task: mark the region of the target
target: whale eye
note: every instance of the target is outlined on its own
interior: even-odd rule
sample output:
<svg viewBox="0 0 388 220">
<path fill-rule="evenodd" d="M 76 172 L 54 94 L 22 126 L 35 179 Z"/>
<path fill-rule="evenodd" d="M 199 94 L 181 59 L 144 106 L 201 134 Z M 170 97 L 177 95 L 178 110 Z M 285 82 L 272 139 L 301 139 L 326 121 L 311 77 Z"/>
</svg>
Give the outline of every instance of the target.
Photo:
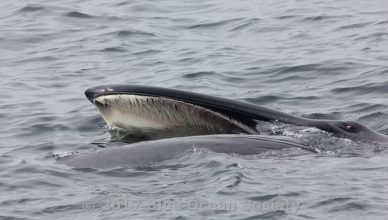
<svg viewBox="0 0 388 220">
<path fill-rule="evenodd" d="M 345 131 L 351 133 L 356 133 L 360 131 L 360 128 L 357 123 L 351 122 L 341 122 L 339 125 L 340 128 Z"/>
</svg>

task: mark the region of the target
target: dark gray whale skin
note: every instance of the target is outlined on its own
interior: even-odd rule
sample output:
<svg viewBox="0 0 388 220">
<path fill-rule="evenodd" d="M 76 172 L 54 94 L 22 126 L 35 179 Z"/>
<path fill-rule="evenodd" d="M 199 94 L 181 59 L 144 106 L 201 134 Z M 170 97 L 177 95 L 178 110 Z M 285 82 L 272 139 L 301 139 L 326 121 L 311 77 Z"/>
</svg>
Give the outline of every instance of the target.
<svg viewBox="0 0 388 220">
<path fill-rule="evenodd" d="M 214 152 L 247 155 L 259 154 L 269 150 L 280 150 L 288 148 L 300 148 L 310 152 L 317 152 L 314 148 L 300 144 L 294 139 L 288 137 L 278 136 L 249 135 L 235 134 L 223 134 L 221 135 L 210 135 L 179 137 L 150 141 L 145 141 L 107 149 L 64 157 L 58 160 L 61 163 L 77 168 L 105 168 L 128 167 L 142 167 L 151 165 L 155 163 L 174 158 L 191 149 L 198 148 L 206 148 Z M 108 95 L 134 95 L 166 98 L 195 105 L 224 115 L 230 118 L 240 122 L 253 129 L 256 127 L 256 120 L 271 122 L 277 121 L 288 124 L 315 127 L 350 139 L 363 140 L 388 143 L 388 137 L 355 122 L 347 121 L 325 120 L 312 120 L 291 115 L 256 105 L 217 97 L 184 91 L 163 88 L 144 86 L 118 85 L 109 85 L 107 86 L 100 86 L 88 89 L 85 93 L 88 99 L 95 105 L 104 105 L 95 100 L 98 97 Z"/>
<path fill-rule="evenodd" d="M 271 122 L 279 121 L 286 124 L 290 124 L 299 126 L 314 127 L 332 133 L 336 135 L 354 140 L 359 140 L 386 143 L 388 143 L 388 138 L 387 136 L 372 130 L 356 122 L 350 121 L 328 120 L 314 120 L 295 116 L 253 104 L 217 97 L 196 93 L 172 89 L 147 86 L 133 85 L 105 85 L 91 88 L 85 91 L 85 94 L 90 101 L 95 104 L 94 98 L 105 95 L 123 94 L 149 96 L 167 98 L 192 104 L 220 113 L 243 123 L 255 130 L 256 120 Z"/>
<path fill-rule="evenodd" d="M 316 152 L 314 148 L 300 144 L 294 139 L 288 137 L 280 136 L 246 135 L 231 134 L 226 135 L 210 135 L 196 136 L 180 137 L 149 141 L 145 141 L 126 145 L 119 147 L 110 148 L 92 152 L 76 154 L 59 159 L 58 162 L 75 168 L 86 168 L 103 169 L 129 167 L 133 168 L 150 166 L 154 163 L 176 158 L 188 151 L 194 149 L 205 148 L 215 152 L 224 153 L 232 153 L 242 155 L 250 155 L 259 154 L 271 150 L 280 150 L 290 148 L 299 148 L 303 149 L 307 152 Z"/>
</svg>

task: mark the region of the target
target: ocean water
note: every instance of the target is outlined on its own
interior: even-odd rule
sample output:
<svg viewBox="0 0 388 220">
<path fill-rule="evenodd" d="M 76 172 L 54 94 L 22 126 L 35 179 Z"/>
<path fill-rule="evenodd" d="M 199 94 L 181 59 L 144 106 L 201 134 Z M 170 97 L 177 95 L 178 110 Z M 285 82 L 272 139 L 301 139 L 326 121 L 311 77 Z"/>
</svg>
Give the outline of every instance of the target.
<svg viewBox="0 0 388 220">
<path fill-rule="evenodd" d="M 248 157 L 215 153 L 206 150 L 188 153 L 164 166 L 107 170 L 75 169 L 57 163 L 56 157 L 74 153 L 125 145 L 117 141 L 95 109 L 84 96 L 83 91 L 92 86 L 120 83 L 157 86 L 187 90 L 253 103 L 303 117 L 353 120 L 388 135 L 388 16 L 388 6 L 385 1 L 282 0 L 244 1 L 199 0 L 183 1 L 161 0 L 105 1 L 99 0 L 33 1 L 1 1 L 0 24 L 0 219 L 244 219 L 385 219 L 388 215 L 388 150 L 386 145 L 358 142 L 338 138 L 317 130 L 275 124 L 263 125 L 263 129 L 274 130 L 280 134 L 298 138 L 320 150 L 319 154 L 305 153 L 297 149 Z"/>
</svg>

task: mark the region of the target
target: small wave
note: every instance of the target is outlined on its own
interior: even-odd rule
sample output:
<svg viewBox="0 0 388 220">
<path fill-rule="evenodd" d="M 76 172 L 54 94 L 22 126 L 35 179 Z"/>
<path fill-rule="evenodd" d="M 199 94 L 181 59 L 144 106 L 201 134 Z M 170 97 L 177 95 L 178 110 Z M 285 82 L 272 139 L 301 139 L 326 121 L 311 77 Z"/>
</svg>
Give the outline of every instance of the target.
<svg viewBox="0 0 388 220">
<path fill-rule="evenodd" d="M 320 98 L 316 96 L 302 96 L 288 97 L 273 95 L 264 95 L 266 96 L 262 96 L 253 98 L 249 98 L 243 99 L 249 102 L 263 105 L 266 104 L 277 102 L 280 100 L 302 101 L 305 101 L 316 100 Z"/>
<path fill-rule="evenodd" d="M 277 75 L 277 76 L 270 79 L 269 78 L 269 82 L 274 83 L 282 83 L 290 81 L 295 82 L 303 82 L 312 78 L 309 76 L 305 76 L 290 74 L 279 74 L 281 75 Z M 280 73 L 284 73 L 288 71 L 290 71 L 290 69 L 283 69 L 278 72 Z M 291 71 L 297 71 L 299 70 L 293 69 L 291 67 Z M 309 70 L 305 70 L 303 71 L 307 71 Z"/>
<path fill-rule="evenodd" d="M 250 200 L 257 201 L 268 201 L 273 199 L 279 196 L 278 194 L 268 194 L 270 195 L 256 196 L 247 198 Z"/>
<path fill-rule="evenodd" d="M 363 95 L 372 93 L 379 94 L 387 94 L 388 90 L 388 82 L 383 84 L 377 83 L 369 83 L 362 85 L 356 86 L 352 86 L 336 88 L 332 89 L 331 92 L 339 94 L 339 93 L 343 93 L 358 94 Z"/>
<path fill-rule="evenodd" d="M 237 19 L 222 20 L 224 21 L 211 22 L 203 23 L 189 26 L 188 29 L 203 29 L 214 28 L 226 25 L 227 24 L 234 22 L 242 20 L 239 18 L 235 18 Z"/>
<path fill-rule="evenodd" d="M 336 197 L 332 198 L 328 198 L 318 202 L 317 203 L 310 206 L 312 208 L 316 208 L 321 207 L 328 206 L 332 205 L 337 206 L 352 199 L 353 198 L 341 197 Z"/>
<path fill-rule="evenodd" d="M 380 104 L 361 103 L 360 103 L 359 104 L 355 104 L 350 106 L 350 109 L 352 109 L 351 113 L 358 113 L 380 111 L 384 111 L 387 107 L 386 105 Z"/>
<path fill-rule="evenodd" d="M 332 17 L 328 16 L 325 16 L 321 15 L 322 16 L 317 16 L 307 17 L 302 20 L 305 21 L 317 21 L 326 20 Z"/>
<path fill-rule="evenodd" d="M 276 19 L 281 20 L 290 19 L 297 18 L 300 16 L 294 15 L 282 15 L 284 16 L 280 16 L 274 17 Z"/>
<path fill-rule="evenodd" d="M 70 128 L 70 127 L 64 124 L 53 124 L 38 122 L 40 123 L 30 125 L 29 127 L 21 129 L 23 131 L 24 131 L 23 135 L 30 136 L 30 135 L 33 136 L 37 134 L 38 133 L 44 134 L 45 133 L 57 132 L 62 131 L 60 132 L 72 130 Z"/>
<path fill-rule="evenodd" d="M 156 35 L 152 33 L 146 32 L 135 30 L 122 30 L 117 32 L 116 31 L 116 35 L 119 37 L 137 37 L 146 36 L 155 37 Z"/>
<path fill-rule="evenodd" d="M 343 205 L 338 206 L 338 205 L 333 208 L 328 211 L 330 212 L 338 212 L 349 211 L 353 210 L 358 211 L 367 209 L 370 206 L 365 203 L 359 202 L 349 202 Z"/>
<path fill-rule="evenodd" d="M 96 115 L 89 115 L 85 117 L 81 120 L 77 118 L 72 118 L 71 121 L 72 125 L 73 123 L 74 129 L 75 129 L 79 132 L 92 132 L 96 130 L 98 126 L 98 125 L 105 124 L 103 120 L 99 115 L 95 114 Z M 79 112 L 75 113 L 78 114 L 79 114 Z"/>
<path fill-rule="evenodd" d="M 380 121 L 386 123 L 384 122 L 388 121 L 388 114 L 387 114 L 383 112 L 376 112 L 360 117 L 360 120 L 375 120 Z M 379 119 L 376 119 L 377 118 Z"/>
<path fill-rule="evenodd" d="M 366 22 L 364 23 L 358 23 L 349 25 L 345 25 L 338 28 L 338 29 L 342 30 L 353 29 L 362 28 L 367 26 L 373 23 L 371 22 Z"/>
<path fill-rule="evenodd" d="M 303 21 L 320 21 L 334 19 L 338 19 L 350 17 L 352 16 L 345 16 L 347 15 L 339 16 L 332 16 L 324 15 L 320 15 L 318 16 L 311 16 L 303 18 Z"/>
<path fill-rule="evenodd" d="M 240 24 L 230 29 L 230 31 L 238 31 L 244 29 L 248 27 L 256 24 L 260 21 L 262 20 L 257 18 L 256 18 L 252 18 L 245 21 L 241 23 L 243 24 Z"/>
<path fill-rule="evenodd" d="M 376 130 L 380 130 L 386 128 L 387 128 L 386 122 L 388 121 L 388 114 L 387 114 L 383 112 L 373 112 L 373 113 L 365 115 L 359 118 L 358 120 L 368 126 Z"/>
<path fill-rule="evenodd" d="M 246 81 L 247 80 L 243 77 L 232 76 L 224 74 L 223 74 L 221 78 L 222 78 L 223 81 L 228 82 L 234 83 L 237 84 L 244 84 Z"/>
<path fill-rule="evenodd" d="M 148 50 L 140 51 L 132 53 L 131 55 L 135 55 L 139 56 L 142 55 L 146 55 L 157 54 L 161 52 L 160 50 L 150 49 Z"/>
<path fill-rule="evenodd" d="M 21 58 L 20 63 L 29 62 L 38 62 L 42 61 L 46 62 L 58 60 L 58 58 L 53 56 L 40 56 L 38 57 L 30 57 L 26 59 L 22 59 Z"/>
<path fill-rule="evenodd" d="M 237 172 L 239 173 L 236 173 L 228 178 L 228 180 L 232 181 L 232 183 L 226 186 L 228 189 L 229 190 L 232 188 L 236 188 L 238 186 L 242 183 L 242 179 L 244 178 L 244 174 Z"/>
<path fill-rule="evenodd" d="M 217 73 L 213 71 L 202 71 L 200 72 L 189 73 L 184 75 L 183 74 L 183 78 L 192 79 L 197 78 L 210 76 L 217 75 Z"/>
<path fill-rule="evenodd" d="M 82 204 L 72 204 L 68 205 L 59 205 L 47 207 L 40 211 L 37 211 L 31 214 L 35 215 L 39 215 L 46 214 L 56 213 L 66 212 L 64 213 L 71 211 L 79 209 L 79 207 L 82 207 Z"/>
<path fill-rule="evenodd" d="M 178 60 L 179 65 L 186 65 L 198 63 L 202 61 L 203 61 L 203 59 L 195 57 L 196 58 L 192 57 L 188 57 L 190 58 L 183 58 Z"/>
<path fill-rule="evenodd" d="M 94 16 L 88 14 L 75 11 L 71 11 L 73 12 L 69 12 L 64 15 L 68 17 L 81 18 L 93 18 Z"/>
<path fill-rule="evenodd" d="M 288 215 L 286 211 L 282 210 L 277 210 L 275 211 L 270 211 L 265 213 L 252 216 L 245 218 L 241 219 L 243 220 L 247 220 L 264 219 L 283 219 Z"/>
<path fill-rule="evenodd" d="M 278 194 L 270 194 L 258 196 L 251 197 L 247 198 L 250 200 L 262 202 L 265 201 L 270 201 L 278 197 L 292 197 L 290 198 L 296 197 L 301 195 L 300 193 L 294 192 L 288 192 L 290 193 Z"/>
<path fill-rule="evenodd" d="M 103 52 L 126 52 L 128 51 L 124 48 L 120 47 L 108 47 L 101 50 Z"/>
<path fill-rule="evenodd" d="M 377 25 L 388 24 L 388 20 L 384 21 L 383 21 L 376 23 Z"/>
<path fill-rule="evenodd" d="M 359 37 L 354 40 L 358 41 L 366 39 L 380 39 L 388 36 L 388 33 L 386 32 L 376 32 L 378 33 L 373 33 L 366 36 Z M 370 49 L 369 47 L 367 47 L 363 49 L 367 50 L 365 49 Z"/>
<path fill-rule="evenodd" d="M 169 13 L 170 11 L 170 10 L 164 7 L 163 8 L 163 4 L 150 3 L 146 3 L 142 1 L 140 4 L 131 5 L 129 8 L 130 11 L 135 12 L 152 13 L 152 12 L 157 13 Z"/>
<path fill-rule="evenodd" d="M 19 10 L 21 12 L 32 12 L 39 11 L 44 9 L 44 7 L 40 6 L 28 5 L 24 7 Z"/>
<path fill-rule="evenodd" d="M 318 69 L 321 65 L 319 64 L 305 64 L 303 65 L 299 65 L 287 67 L 284 67 L 279 70 L 278 73 L 282 73 L 299 72 L 303 72 L 314 71 Z"/>
<path fill-rule="evenodd" d="M 282 97 L 274 95 L 265 95 L 267 96 L 263 96 L 255 98 L 246 98 L 245 100 L 252 103 L 262 104 L 266 104 L 276 102 L 281 99 L 282 99 Z"/>
</svg>

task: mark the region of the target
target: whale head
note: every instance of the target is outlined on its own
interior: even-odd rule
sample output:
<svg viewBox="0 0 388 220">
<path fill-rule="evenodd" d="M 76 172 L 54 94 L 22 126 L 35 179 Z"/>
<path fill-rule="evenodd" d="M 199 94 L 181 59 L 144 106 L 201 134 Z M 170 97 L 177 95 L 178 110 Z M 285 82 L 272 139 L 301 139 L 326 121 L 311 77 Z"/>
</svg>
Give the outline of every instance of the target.
<svg viewBox="0 0 388 220">
<path fill-rule="evenodd" d="M 315 127 L 342 137 L 355 140 L 361 140 L 388 143 L 388 137 L 356 122 L 349 121 L 329 120 L 315 120 L 302 118 L 251 104 L 202 94 L 158 87 L 127 85 L 109 85 L 107 86 L 99 86 L 88 89 L 85 93 L 87 97 L 96 107 L 108 125 L 128 129 L 157 130 L 159 131 L 164 130 L 174 131 L 173 136 L 205 135 L 206 134 L 234 134 L 238 133 L 255 134 L 259 133 L 256 127 L 258 121 L 274 122 L 276 121 L 291 125 Z"/>
<path fill-rule="evenodd" d="M 388 138 L 387 136 L 370 129 L 362 124 L 352 121 L 329 120 L 313 120 L 312 125 L 318 128 L 337 135 L 343 137 L 355 140 L 364 140 L 377 142 L 388 143 Z"/>
</svg>

